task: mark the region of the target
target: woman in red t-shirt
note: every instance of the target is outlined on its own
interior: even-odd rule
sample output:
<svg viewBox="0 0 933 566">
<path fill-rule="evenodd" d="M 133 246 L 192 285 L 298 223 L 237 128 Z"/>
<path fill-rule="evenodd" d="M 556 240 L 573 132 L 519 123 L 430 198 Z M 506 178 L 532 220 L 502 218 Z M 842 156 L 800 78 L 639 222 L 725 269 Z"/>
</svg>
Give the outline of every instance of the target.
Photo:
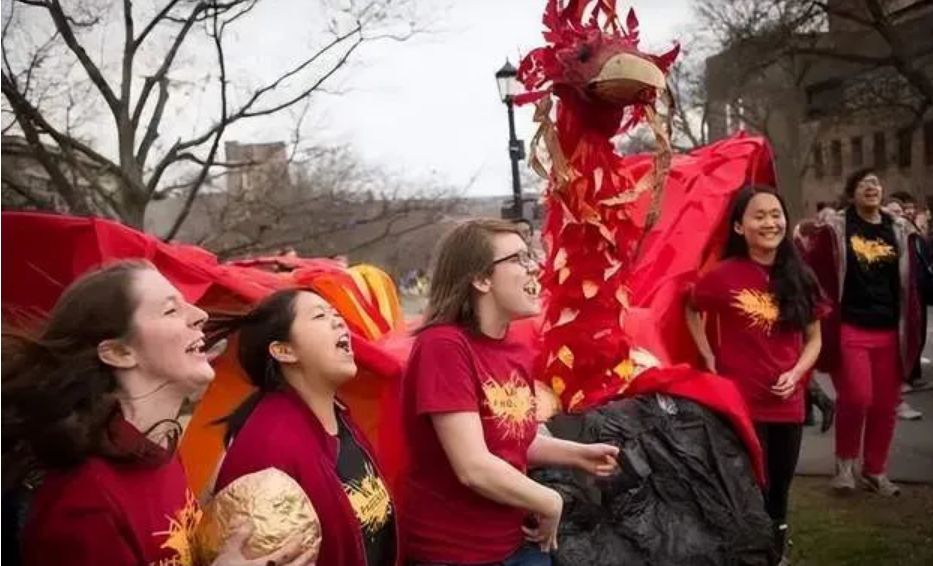
<svg viewBox="0 0 933 566">
<path fill-rule="evenodd" d="M 238 330 L 238 361 L 257 390 L 226 419 L 228 450 L 219 469 L 215 489 L 219 491 L 241 476 L 275 467 L 292 477 L 303 489 L 316 510 L 321 525 L 322 539 L 318 563 L 324 565 L 357 566 L 392 566 L 398 563 L 399 546 L 394 505 L 370 444 L 337 398 L 337 390 L 357 374 L 348 326 L 336 310 L 322 297 L 307 290 L 289 289 L 271 294 L 242 319 L 231 321 Z"/>
<path fill-rule="evenodd" d="M 202 326 L 208 315 L 187 301 L 176 288 L 147 261 L 122 261 L 81 277 L 63 292 L 38 339 L 4 333 L 2 385 L 4 491 L 40 483 L 31 499 L 22 540 L 23 561 L 27 565 L 65 564 L 79 566 L 191 565 L 190 537 L 199 516 L 197 502 L 188 489 L 184 471 L 174 449 L 181 428 L 176 418 L 186 397 L 205 388 L 215 376 L 204 347 Z M 238 533 L 222 550 L 214 566 L 263 566 L 274 560 L 279 565 L 296 556 L 296 544 L 259 560 L 245 560 L 240 551 L 246 533 Z M 311 556 L 305 555 L 288 564 L 303 566 Z"/>
<path fill-rule="evenodd" d="M 733 380 L 747 404 L 764 452 L 768 481 L 764 495 L 767 510 L 774 523 L 777 552 L 783 554 L 786 539 L 788 494 L 798 459 L 801 442 L 806 381 L 821 348 L 819 319 L 825 310 L 820 289 L 810 269 L 803 263 L 786 234 L 787 216 L 784 201 L 769 187 L 753 186 L 744 189 L 737 195 L 729 221 L 729 235 L 721 261 L 697 283 L 687 304 L 686 313 L 689 328 L 708 369 Z M 704 327 L 700 312 L 710 315 Z"/>
<path fill-rule="evenodd" d="M 405 558 L 412 564 L 472 565 L 506 563 L 513 566 L 550 565 L 548 550 L 555 548 L 563 502 L 558 492 L 532 481 L 526 474 L 529 467 L 548 465 L 574 466 L 602 476 L 615 471 L 617 448 L 601 444 L 585 445 L 538 435 L 531 365 L 534 353 L 526 342 L 515 336 L 509 323 L 538 314 L 537 265 L 521 226 L 504 220 L 471 220 L 457 226 L 439 244 L 424 324 L 417 336 L 402 385 L 403 426 L 410 445 L 411 461 L 402 481 L 401 516 L 406 543 Z"/>
</svg>

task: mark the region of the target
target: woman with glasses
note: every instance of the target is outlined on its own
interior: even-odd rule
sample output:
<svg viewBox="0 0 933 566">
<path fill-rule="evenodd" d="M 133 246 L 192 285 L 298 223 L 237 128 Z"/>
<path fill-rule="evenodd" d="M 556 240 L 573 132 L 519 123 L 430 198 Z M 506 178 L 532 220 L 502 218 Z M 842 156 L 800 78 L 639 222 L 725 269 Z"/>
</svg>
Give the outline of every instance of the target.
<svg viewBox="0 0 933 566">
<path fill-rule="evenodd" d="M 848 206 L 817 224 L 807 249 L 807 259 L 827 292 L 831 293 L 836 307 L 834 314 L 824 325 L 825 348 L 818 367 L 831 373 L 837 394 L 836 432 L 836 473 L 831 486 L 839 492 L 852 492 L 859 485 L 886 496 L 898 495 L 900 489 L 887 477 L 887 463 L 896 422 L 896 408 L 899 403 L 901 382 L 907 377 L 920 353 L 920 337 L 924 331 L 921 321 L 921 302 L 916 281 L 919 259 L 915 253 L 917 233 L 910 223 L 883 210 L 883 187 L 873 169 L 855 171 L 848 179 L 844 191 Z M 860 471 L 856 469 L 860 458 L 862 462 Z"/>
<path fill-rule="evenodd" d="M 585 445 L 538 435 L 531 368 L 535 352 L 509 329 L 511 322 L 539 314 L 536 256 L 530 252 L 522 227 L 503 220 L 471 220 L 456 227 L 438 245 L 424 325 L 419 330 L 403 383 L 403 419 L 413 456 L 401 486 L 400 513 L 408 564 L 505 564 L 523 566 L 550 564 L 549 550 L 557 547 L 557 529 L 563 506 L 560 494 L 527 478 L 528 468 L 538 466 L 573 466 L 603 477 L 615 472 L 617 448 L 602 444 Z"/>
</svg>

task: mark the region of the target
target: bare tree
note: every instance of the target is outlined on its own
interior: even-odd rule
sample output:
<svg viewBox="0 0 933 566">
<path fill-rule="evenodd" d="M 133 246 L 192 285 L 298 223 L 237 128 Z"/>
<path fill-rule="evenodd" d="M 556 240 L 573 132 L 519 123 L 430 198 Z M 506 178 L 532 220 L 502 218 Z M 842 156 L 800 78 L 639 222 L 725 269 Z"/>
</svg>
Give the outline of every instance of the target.
<svg viewBox="0 0 933 566">
<path fill-rule="evenodd" d="M 803 199 L 801 178 L 812 166 L 822 137 L 836 126 L 856 120 L 877 123 L 895 123 L 915 129 L 933 109 L 933 61 L 930 57 L 929 16 L 921 16 L 933 6 L 930 0 L 908 3 L 887 2 L 878 0 L 696 0 L 697 25 L 710 37 L 720 55 L 707 61 L 707 85 L 717 85 L 707 98 L 729 102 L 707 114 L 708 121 L 740 126 L 769 137 L 775 145 L 776 164 L 792 208 L 799 213 Z"/>
<path fill-rule="evenodd" d="M 413 1 L 369 0 L 319 0 L 321 21 L 327 22 L 312 48 L 296 50 L 295 60 L 284 65 L 275 78 L 245 87 L 237 83 L 230 52 L 238 31 L 254 14 L 259 0 L 164 0 L 157 5 L 137 6 L 130 0 L 81 0 L 64 4 L 58 0 L 11 0 L 4 4 L 2 79 L 4 134 L 21 136 L 19 147 L 41 166 L 44 189 L 13 174 L 3 176 L 4 193 L 17 195 L 33 206 L 47 206 L 54 200 L 57 208 L 76 214 L 102 214 L 142 229 L 147 204 L 180 193 L 185 202 L 163 237 L 174 238 L 206 181 L 225 165 L 219 157 L 220 142 L 231 126 L 257 119 L 267 119 L 305 102 L 329 83 L 365 42 L 383 39 L 405 40 L 418 31 Z M 191 104 L 191 90 L 212 99 L 200 105 L 211 109 L 207 124 L 189 134 L 164 139 L 174 116 Z M 108 154 L 97 142 L 109 137 L 116 148 Z"/>
<path fill-rule="evenodd" d="M 387 241 L 392 241 L 435 225 L 458 211 L 463 202 L 461 198 L 468 186 L 458 188 L 430 182 L 412 183 L 399 180 L 380 168 L 367 166 L 346 147 L 311 148 L 299 158 L 279 161 L 273 164 L 257 164 L 245 170 L 232 171 L 228 174 L 249 176 L 249 182 L 228 183 L 228 190 L 202 194 L 192 211 L 191 220 L 179 234 L 180 238 L 200 245 L 214 252 L 222 259 L 261 254 L 274 254 L 288 248 L 309 256 L 356 255 L 366 256 L 367 249 Z M 170 199 L 178 206 L 180 199 Z"/>
</svg>

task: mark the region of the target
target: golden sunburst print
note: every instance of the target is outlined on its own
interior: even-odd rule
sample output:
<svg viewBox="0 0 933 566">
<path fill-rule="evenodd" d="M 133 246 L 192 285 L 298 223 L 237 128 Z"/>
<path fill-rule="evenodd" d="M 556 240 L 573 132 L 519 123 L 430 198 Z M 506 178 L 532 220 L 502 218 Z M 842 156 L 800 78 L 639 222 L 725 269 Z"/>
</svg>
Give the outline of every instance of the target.
<svg viewBox="0 0 933 566">
<path fill-rule="evenodd" d="M 768 292 L 751 289 L 743 289 L 734 293 L 732 306 L 741 312 L 748 321 L 750 328 L 759 329 L 769 334 L 779 317 L 779 310 L 773 295 Z"/>
<path fill-rule="evenodd" d="M 368 462 L 365 466 L 365 474 L 361 479 L 352 481 L 344 484 L 344 490 L 364 531 L 370 535 L 379 531 L 387 522 L 391 514 L 391 500 L 387 489 L 383 481 Z"/>
<path fill-rule="evenodd" d="M 161 545 L 161 549 L 169 549 L 175 552 L 175 556 L 155 562 L 152 566 L 193 566 L 194 562 L 192 554 L 191 541 L 194 532 L 202 516 L 202 511 L 193 493 L 188 490 L 186 503 L 184 507 L 176 513 L 175 517 L 167 517 L 169 524 L 168 530 L 154 533 L 154 536 L 166 536 L 165 542 Z"/>
<path fill-rule="evenodd" d="M 861 265 L 868 267 L 880 262 L 890 260 L 896 258 L 896 252 L 893 246 L 881 240 L 870 239 L 864 238 L 858 235 L 853 235 L 850 239 L 850 243 L 854 254 Z"/>
<path fill-rule="evenodd" d="M 521 438 L 525 436 L 527 422 L 535 420 L 535 403 L 534 394 L 527 382 L 514 372 L 506 382 L 499 382 L 487 377 L 482 386 L 485 398 L 484 402 L 507 437 L 514 438 Z"/>
</svg>

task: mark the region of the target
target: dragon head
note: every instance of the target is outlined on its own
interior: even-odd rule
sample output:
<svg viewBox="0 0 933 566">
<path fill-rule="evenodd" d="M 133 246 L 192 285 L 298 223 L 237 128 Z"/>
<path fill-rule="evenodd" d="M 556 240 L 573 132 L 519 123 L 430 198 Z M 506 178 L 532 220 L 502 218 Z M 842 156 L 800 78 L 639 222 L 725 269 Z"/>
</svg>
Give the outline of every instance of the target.
<svg viewBox="0 0 933 566">
<path fill-rule="evenodd" d="M 643 105 L 653 104 L 658 94 L 666 89 L 666 76 L 679 52 L 679 45 L 658 56 L 639 51 L 639 24 L 634 10 L 629 10 L 624 27 L 618 19 L 614 0 L 569 0 L 564 7 L 562 0 L 548 0 L 543 18 L 545 28 L 544 37 L 548 45 L 534 49 L 522 61 L 518 70 L 518 77 L 528 91 L 516 100 L 521 103 L 537 101 L 551 93 L 566 103 L 585 105 L 588 114 L 608 112 L 619 114 L 619 119 L 612 125 L 616 127 L 627 109 L 634 112 L 630 124 L 636 124 L 641 115 L 638 111 Z"/>
<path fill-rule="evenodd" d="M 541 124 L 532 143 L 530 165 L 550 182 L 544 198 L 548 209 L 542 233 L 548 255 L 540 276 L 546 300 L 543 330 L 544 377 L 567 410 L 580 410 L 622 393 L 643 368 L 637 355 L 638 346 L 625 331 L 625 319 L 630 306 L 627 282 L 644 236 L 659 214 L 662 190 L 671 161 L 670 124 L 663 122 L 655 107 L 660 96 L 670 105 L 665 76 L 680 50 L 678 45 L 659 57 L 639 51 L 638 20 L 631 10 L 623 26 L 618 19 L 614 0 L 548 0 L 543 19 L 546 45 L 530 52 L 520 63 L 517 76 L 527 89 L 514 102 L 536 104 L 535 121 Z M 611 139 L 644 121 L 653 131 L 658 145 L 652 169 L 637 174 L 627 168 Z M 650 189 L 652 196 L 645 215 L 640 214 L 641 195 Z M 556 99 L 556 120 L 550 116 Z"/>
</svg>

